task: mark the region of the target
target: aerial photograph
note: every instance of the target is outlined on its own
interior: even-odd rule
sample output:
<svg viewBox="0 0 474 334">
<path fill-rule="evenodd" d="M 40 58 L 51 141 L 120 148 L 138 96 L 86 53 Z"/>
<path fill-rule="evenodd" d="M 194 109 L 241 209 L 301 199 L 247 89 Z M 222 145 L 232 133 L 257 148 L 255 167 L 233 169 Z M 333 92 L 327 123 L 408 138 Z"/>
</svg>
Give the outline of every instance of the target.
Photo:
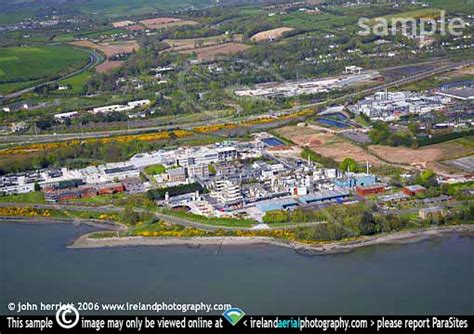
<svg viewBox="0 0 474 334">
<path fill-rule="evenodd" d="M 0 333 L 58 333 L 214 331 L 224 333 L 273 332 L 277 329 L 312 332 L 474 333 L 474 0 L 0 0 Z"/>
</svg>

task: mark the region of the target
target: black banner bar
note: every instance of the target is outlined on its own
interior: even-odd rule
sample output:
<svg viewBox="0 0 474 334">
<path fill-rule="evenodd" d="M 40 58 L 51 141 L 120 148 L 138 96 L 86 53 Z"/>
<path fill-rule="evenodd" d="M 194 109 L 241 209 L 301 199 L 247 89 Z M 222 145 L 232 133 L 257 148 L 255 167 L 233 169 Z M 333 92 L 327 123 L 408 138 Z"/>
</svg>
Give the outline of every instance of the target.
<svg viewBox="0 0 474 334">
<path fill-rule="evenodd" d="M 2 316 L 0 322 L 0 334 L 15 333 L 96 333 L 106 332 L 135 333 L 155 333 L 196 332 L 247 333 L 304 332 L 319 333 L 439 333 L 473 333 L 473 316 L 329 316 L 270 316 L 248 315 L 235 319 L 228 319 L 223 316 L 141 316 L 82 316 L 71 313 L 66 315 L 30 316 Z"/>
</svg>

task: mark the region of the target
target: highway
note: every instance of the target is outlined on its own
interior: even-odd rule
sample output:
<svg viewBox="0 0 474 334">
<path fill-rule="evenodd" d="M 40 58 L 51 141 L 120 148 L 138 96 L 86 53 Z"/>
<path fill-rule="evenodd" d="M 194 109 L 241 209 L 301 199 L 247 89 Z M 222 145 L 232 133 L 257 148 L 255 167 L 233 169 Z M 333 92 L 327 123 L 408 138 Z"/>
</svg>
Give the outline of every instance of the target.
<svg viewBox="0 0 474 334">
<path fill-rule="evenodd" d="M 197 126 L 223 123 L 221 118 L 216 120 L 188 123 L 183 123 L 171 125 L 156 126 L 124 130 L 102 131 L 94 132 L 74 133 L 34 135 L 16 135 L 0 136 L 0 144 L 14 144 L 18 145 L 34 143 L 43 143 L 64 141 L 76 139 L 105 138 L 120 135 L 128 135 L 157 131 L 179 129 L 191 129 Z M 349 99 L 359 96 L 369 95 L 379 91 L 395 87 L 399 87 L 407 84 L 425 79 L 435 75 L 463 68 L 474 64 L 474 61 L 465 61 L 442 66 L 432 70 L 423 72 L 409 77 L 386 83 L 341 97 L 330 101 L 326 101 L 302 105 L 281 111 L 283 112 L 292 113 L 306 109 L 325 106 L 329 103 L 336 103 L 346 101 Z M 241 117 L 239 118 L 233 118 L 232 121 L 226 121 L 230 123 L 238 124 L 249 117 Z M 413 66 L 418 64 L 411 64 L 408 66 Z"/>
</svg>

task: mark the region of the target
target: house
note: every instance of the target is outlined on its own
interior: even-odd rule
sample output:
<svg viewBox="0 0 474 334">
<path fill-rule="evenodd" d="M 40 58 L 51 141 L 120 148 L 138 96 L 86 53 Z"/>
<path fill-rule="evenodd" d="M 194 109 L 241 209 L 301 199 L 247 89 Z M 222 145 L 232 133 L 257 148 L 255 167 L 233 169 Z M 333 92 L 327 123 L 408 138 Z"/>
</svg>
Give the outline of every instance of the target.
<svg viewBox="0 0 474 334">
<path fill-rule="evenodd" d="M 403 193 L 409 196 L 414 196 L 418 194 L 418 193 L 422 193 L 427 190 L 426 189 L 426 188 L 420 185 L 411 185 L 403 188 Z"/>
</svg>

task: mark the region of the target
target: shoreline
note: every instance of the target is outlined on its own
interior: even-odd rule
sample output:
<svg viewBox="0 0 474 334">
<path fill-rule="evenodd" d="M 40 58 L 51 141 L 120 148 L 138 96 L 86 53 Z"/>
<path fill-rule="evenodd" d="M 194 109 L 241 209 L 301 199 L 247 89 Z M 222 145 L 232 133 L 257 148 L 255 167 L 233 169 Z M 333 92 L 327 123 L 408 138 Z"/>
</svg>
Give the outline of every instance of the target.
<svg viewBox="0 0 474 334">
<path fill-rule="evenodd" d="M 338 241 L 314 244 L 306 244 L 301 242 L 281 240 L 270 237 L 191 237 L 187 238 L 167 237 L 136 237 L 90 238 L 95 232 L 90 233 L 80 236 L 66 247 L 74 249 L 138 246 L 178 246 L 197 247 L 209 245 L 228 246 L 243 246 L 264 244 L 292 249 L 298 253 L 304 255 L 325 255 L 347 253 L 364 247 L 382 244 L 383 245 L 397 245 L 414 243 L 452 233 L 468 234 L 469 235 L 474 233 L 474 225 L 453 225 L 449 226 L 434 227 L 418 230 L 397 232 L 392 234 L 388 234 L 365 237 L 351 241 Z"/>
<path fill-rule="evenodd" d="M 101 229 L 93 233 L 101 231 L 118 231 L 125 230 L 123 226 L 119 225 L 112 221 L 78 218 L 73 219 L 69 218 L 51 217 L 33 216 L 35 217 L 13 216 L 0 216 L 0 223 L 16 223 L 20 224 L 41 225 L 49 224 L 80 225 L 84 225 Z"/>
</svg>

